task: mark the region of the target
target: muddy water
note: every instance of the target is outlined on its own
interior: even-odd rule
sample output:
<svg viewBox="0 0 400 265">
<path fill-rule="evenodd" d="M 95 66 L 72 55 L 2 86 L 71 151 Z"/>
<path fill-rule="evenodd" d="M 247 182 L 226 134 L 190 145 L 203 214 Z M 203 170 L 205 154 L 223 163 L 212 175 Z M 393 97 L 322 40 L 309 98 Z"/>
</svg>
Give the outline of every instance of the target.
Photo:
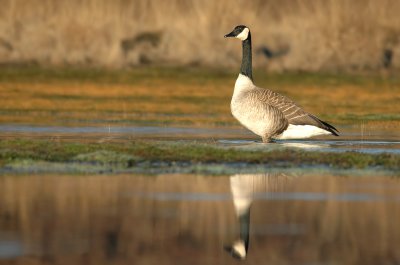
<svg viewBox="0 0 400 265">
<path fill-rule="evenodd" d="M 237 264 L 237 259 L 243 258 L 247 264 L 398 264 L 400 260 L 400 180 L 382 176 L 337 176 L 312 173 L 292 173 L 267 172 L 256 175 L 237 175 L 216 177 L 193 175 L 160 175 L 154 176 L 132 175 L 92 176 L 38 176 L 0 176 L 0 264 Z"/>
</svg>

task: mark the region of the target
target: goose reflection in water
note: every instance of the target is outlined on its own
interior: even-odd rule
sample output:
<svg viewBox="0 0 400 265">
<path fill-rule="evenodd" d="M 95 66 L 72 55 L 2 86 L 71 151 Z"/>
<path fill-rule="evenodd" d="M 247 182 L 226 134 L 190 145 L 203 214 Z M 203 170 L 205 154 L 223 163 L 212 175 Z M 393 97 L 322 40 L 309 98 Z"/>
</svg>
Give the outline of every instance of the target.
<svg viewBox="0 0 400 265">
<path fill-rule="evenodd" d="M 256 197 L 262 193 L 278 191 L 286 182 L 288 178 L 286 175 L 279 173 L 274 174 L 238 174 L 230 176 L 231 195 L 232 193 L 233 202 L 237 218 L 239 222 L 239 238 L 229 245 L 224 246 L 224 249 L 234 258 L 242 260 L 246 259 L 249 246 L 250 222 L 250 211 L 253 201 L 258 198 Z"/>
</svg>

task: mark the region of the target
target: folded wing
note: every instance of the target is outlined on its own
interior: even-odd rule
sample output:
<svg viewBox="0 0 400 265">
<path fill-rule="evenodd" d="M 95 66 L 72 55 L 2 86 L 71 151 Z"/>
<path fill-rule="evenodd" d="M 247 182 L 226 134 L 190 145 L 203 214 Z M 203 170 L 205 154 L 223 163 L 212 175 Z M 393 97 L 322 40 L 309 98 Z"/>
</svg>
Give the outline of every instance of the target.
<svg viewBox="0 0 400 265">
<path fill-rule="evenodd" d="M 291 100 L 289 98 L 267 89 L 257 88 L 257 96 L 261 101 L 278 110 L 283 113 L 284 117 L 287 119 L 289 124 L 298 125 L 312 125 L 330 132 L 334 135 L 338 136 L 338 130 L 334 127 L 328 123 L 321 120 L 315 116 L 305 111 L 299 106 Z"/>
</svg>

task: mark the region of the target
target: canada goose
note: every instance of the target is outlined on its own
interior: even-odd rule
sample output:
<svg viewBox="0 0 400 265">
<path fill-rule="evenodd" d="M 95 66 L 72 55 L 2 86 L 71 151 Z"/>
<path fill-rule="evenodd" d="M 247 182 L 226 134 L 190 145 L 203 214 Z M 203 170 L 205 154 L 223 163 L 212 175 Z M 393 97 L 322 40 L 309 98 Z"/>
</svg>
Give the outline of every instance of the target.
<svg viewBox="0 0 400 265">
<path fill-rule="evenodd" d="M 230 177 L 230 183 L 232 196 L 235 209 L 236 215 L 239 221 L 239 225 L 240 229 L 239 239 L 235 240 L 232 244 L 224 247 L 235 259 L 246 259 L 249 243 L 250 216 L 250 207 L 252 203 L 253 199 L 253 192 L 254 180 L 252 176 L 242 175 L 235 175 Z"/>
<path fill-rule="evenodd" d="M 233 257 L 237 259 L 244 260 L 247 256 L 249 246 L 250 222 L 250 209 L 254 199 L 258 194 L 267 192 L 276 191 L 283 187 L 286 183 L 287 177 L 283 174 L 237 174 L 230 177 L 230 184 L 232 197 L 237 218 L 239 221 L 239 238 L 231 244 L 223 247 Z"/>
<path fill-rule="evenodd" d="M 273 91 L 255 86 L 253 82 L 252 71 L 252 55 L 251 34 L 249 28 L 243 25 L 235 26 L 233 31 L 225 35 L 225 37 L 233 37 L 242 40 L 242 61 L 239 75 L 236 81 L 231 102 L 231 111 L 234 117 L 244 126 L 256 134 L 262 137 L 263 143 L 271 142 L 272 139 L 293 139 L 308 138 L 313 136 L 330 134 L 338 136 L 338 130 L 330 124 L 319 119 L 315 116 L 305 111 L 290 99 Z"/>
</svg>

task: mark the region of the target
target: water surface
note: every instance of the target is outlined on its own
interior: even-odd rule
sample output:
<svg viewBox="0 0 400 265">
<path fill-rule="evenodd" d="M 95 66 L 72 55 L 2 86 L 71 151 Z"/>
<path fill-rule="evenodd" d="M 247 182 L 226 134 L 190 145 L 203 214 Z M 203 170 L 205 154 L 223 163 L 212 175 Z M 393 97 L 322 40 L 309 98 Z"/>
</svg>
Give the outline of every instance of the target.
<svg viewBox="0 0 400 265">
<path fill-rule="evenodd" d="M 48 175 L 0 176 L 0 264 L 235 264 L 243 258 L 246 264 L 398 264 L 400 260 L 400 181 L 396 178 L 377 176 L 330 175 L 315 173 L 292 173 L 286 170 L 284 174 L 278 171 L 259 174 L 236 174 L 229 176 L 212 177 L 205 175 L 102 175 L 84 176 Z M 242 246 L 245 251 L 245 256 L 238 255 L 234 249 Z"/>
<path fill-rule="evenodd" d="M 2 124 L 0 127 L 0 139 L 11 139 L 18 138 L 64 140 L 80 142 L 88 141 L 105 142 L 115 141 L 122 142 L 127 141 L 152 139 L 176 141 L 188 140 L 205 141 L 212 141 L 222 146 L 252 149 L 265 149 L 271 147 L 262 143 L 260 138 L 243 128 L 231 127 L 184 127 L 162 126 L 113 126 L 109 125 L 99 126 L 52 126 L 9 124 Z M 352 151 L 371 154 L 388 153 L 400 154 L 400 134 L 395 130 L 379 130 L 371 132 L 367 134 L 360 133 L 357 128 L 349 127 L 342 132 L 340 137 L 329 136 L 312 139 L 292 140 L 277 140 L 275 146 L 290 148 L 298 148 L 311 151 L 336 152 L 341 152 Z"/>
</svg>

